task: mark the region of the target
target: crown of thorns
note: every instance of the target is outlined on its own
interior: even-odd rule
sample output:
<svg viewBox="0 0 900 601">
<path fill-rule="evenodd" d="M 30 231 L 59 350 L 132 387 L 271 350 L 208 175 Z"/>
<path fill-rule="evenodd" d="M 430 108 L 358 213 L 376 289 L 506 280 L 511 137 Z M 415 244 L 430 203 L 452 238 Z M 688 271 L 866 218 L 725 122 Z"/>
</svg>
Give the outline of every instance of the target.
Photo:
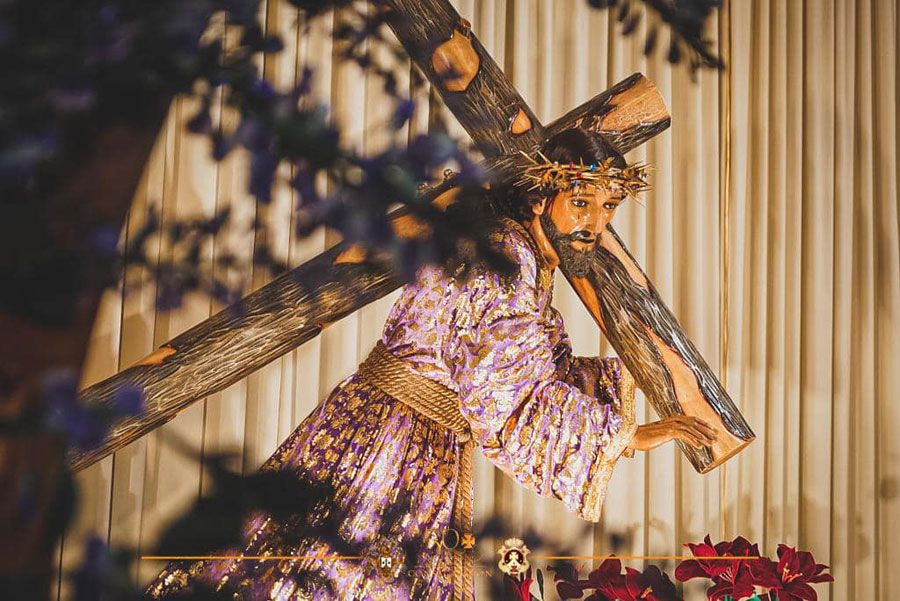
<svg viewBox="0 0 900 601">
<path fill-rule="evenodd" d="M 624 168 L 614 166 L 612 157 L 600 162 L 587 165 L 580 161 L 576 163 L 561 163 L 550 160 L 538 150 L 536 159 L 522 151 L 527 163 L 517 183 L 521 185 L 530 186 L 528 190 L 548 188 L 559 190 L 568 190 L 583 184 L 604 187 L 615 192 L 621 192 L 628 196 L 634 197 L 639 193 L 651 189 L 646 177 L 650 168 L 644 163 L 635 163 Z"/>
</svg>

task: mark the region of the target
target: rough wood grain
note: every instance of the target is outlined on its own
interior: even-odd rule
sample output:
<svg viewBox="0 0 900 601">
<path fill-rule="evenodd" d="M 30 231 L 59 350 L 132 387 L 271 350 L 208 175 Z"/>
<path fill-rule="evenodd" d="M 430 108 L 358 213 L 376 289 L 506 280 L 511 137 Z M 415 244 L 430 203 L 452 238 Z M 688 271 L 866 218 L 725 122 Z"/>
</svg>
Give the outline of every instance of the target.
<svg viewBox="0 0 900 601">
<path fill-rule="evenodd" d="M 671 124 L 671 118 L 662 95 L 653 83 L 640 73 L 634 73 L 611 88 L 572 110 L 546 127 L 544 136 L 549 137 L 566 128 L 580 127 L 601 133 L 611 144 L 624 154 L 632 150 L 667 129 Z"/>
<path fill-rule="evenodd" d="M 341 244 L 273 281 L 231 306 L 165 344 L 165 353 L 154 353 L 152 361 L 146 359 L 83 392 L 82 401 L 91 404 L 108 404 L 117 389 L 126 383 L 142 387 L 148 400 L 144 414 L 118 422 L 103 444 L 90 452 L 72 456 L 71 464 L 75 470 L 81 469 L 114 452 L 166 422 L 195 401 L 226 387 L 318 335 L 325 327 L 399 287 L 400 282 L 387 266 L 371 263 L 335 263 L 335 259 L 345 248 Z"/>
<path fill-rule="evenodd" d="M 599 249 L 595 276 L 578 283 L 576 289 L 601 326 L 605 327 L 611 342 L 660 416 L 684 412 L 704 418 L 720 432 L 714 447 L 700 451 L 681 445 L 697 471 L 708 471 L 749 444 L 754 435 L 735 406 L 611 227 L 605 241 L 616 250 Z M 440 76 L 421 58 L 429 53 L 435 40 L 453 35 L 459 17 L 445 0 L 397 0 L 391 3 L 398 17 L 391 26 L 418 65 L 438 88 L 447 106 L 482 148 L 488 144 L 504 149 L 491 165 L 495 177 L 504 180 L 516 177 L 520 163 L 512 150 L 521 150 L 526 142 L 532 146 L 567 127 L 579 127 L 600 132 L 623 154 L 670 126 L 670 115 L 655 85 L 638 73 L 563 116 L 556 127 L 542 128 L 526 109 L 519 96 L 480 45 L 472 44 L 483 65 L 465 89 L 454 92 L 441 85 Z M 474 73 L 465 63 L 472 58 L 460 58 L 458 72 Z M 523 113 L 534 127 L 523 130 L 514 126 L 523 121 Z M 477 136 L 490 136 L 484 144 Z M 504 122 L 510 126 L 501 130 Z"/>
<path fill-rule="evenodd" d="M 362 248 L 343 245 L 298 267 L 291 272 L 249 295 L 237 304 L 253 308 L 254 320 L 234 319 L 230 308 L 198 324 L 180 336 L 168 342 L 137 364 L 83 391 L 82 401 L 89 404 L 109 404 L 122 386 L 137 385 L 143 389 L 147 400 L 143 415 L 118 423 L 102 445 L 90 453 L 71 456 L 73 469 L 83 469 L 165 423 L 190 404 L 230 385 L 315 336 L 324 326 L 395 290 L 401 284 L 390 272 L 377 272 L 380 267 L 372 266 L 367 276 L 358 275 L 353 266 L 365 260 L 366 255 Z M 619 84 L 548 127 L 553 130 L 563 130 L 571 125 L 565 120 L 575 116 L 583 120 L 592 116 L 590 106 L 603 111 L 617 95 L 612 90 L 623 90 L 645 79 L 639 73 L 628 78 L 629 85 Z M 351 293 L 344 297 L 351 305 L 312 306 L 310 292 L 301 288 L 297 282 L 308 282 L 307 290 L 315 290 L 316 281 L 331 287 L 343 277 Z M 430 195 L 438 205 L 451 201 L 454 195 L 451 180 L 433 190 Z M 504 177 L 506 163 L 503 157 L 491 157 L 482 164 L 500 178 Z M 399 212 L 397 227 L 404 235 L 410 235 L 418 228 Z M 654 106 L 665 105 L 658 93 L 655 98 L 647 95 L 627 101 L 651 102 Z M 226 340 L 252 340 L 253 344 L 222 344 Z M 631 114 L 642 114 L 645 110 L 633 106 Z M 365 290 L 365 295 L 353 293 L 358 289 Z M 644 123 L 637 121 L 633 126 L 642 127 Z M 369 278 L 357 282 L 357 277 Z"/>
<path fill-rule="evenodd" d="M 565 264 L 561 269 L 637 381 L 656 412 L 661 416 L 684 414 L 699 417 L 714 426 L 719 435 L 715 445 L 699 450 L 679 442 L 682 450 L 699 473 L 706 473 L 722 463 L 748 445 L 756 436 L 694 345 L 686 335 L 651 283 L 610 227 L 595 254 L 595 261 L 589 276 L 580 279 L 567 274 Z"/>
<path fill-rule="evenodd" d="M 601 134 L 621 153 L 627 153 L 669 128 L 671 121 L 665 101 L 656 86 L 641 73 L 635 73 L 541 129 L 541 140 L 548 138 L 566 129 L 577 127 L 582 127 Z M 494 178 L 503 181 L 516 178 L 521 168 L 521 157 L 514 152 L 485 159 Z M 538 145 L 532 145 L 526 152 L 533 151 Z M 513 120 L 522 118 L 517 113 Z M 510 124 L 510 133 L 516 136 Z"/>
<path fill-rule="evenodd" d="M 530 151 L 550 134 L 576 125 L 604 133 L 619 150 L 625 153 L 670 125 L 667 109 L 655 87 L 638 73 L 569 113 L 545 129 L 474 35 L 466 36 L 480 63 L 471 79 L 454 91 L 441 84 L 458 75 L 457 69 L 435 71 L 433 56 L 436 48 L 458 33 L 461 18 L 446 0 L 392 0 L 390 24 L 412 58 L 441 93 L 442 98 L 484 154 L 495 179 L 505 180 L 516 175 L 512 155 L 521 150 Z M 339 268 L 360 269 L 361 254 L 336 249 L 300 267 L 309 291 L 343 286 L 342 304 L 334 306 L 307 301 L 300 309 L 290 304 L 295 300 L 283 278 L 240 302 L 255 305 L 259 321 L 250 325 L 249 336 L 255 343 L 238 348 L 216 343 L 222 335 L 240 339 L 247 326 L 214 317 L 167 344 L 177 352 L 157 366 L 145 366 L 140 378 L 134 380 L 145 388 L 151 403 L 146 414 L 117 429 L 102 451 L 74 460 L 76 466 L 85 466 L 167 420 L 191 402 L 223 388 L 317 334 L 328 323 L 388 293 L 398 285 L 387 271 L 380 272 L 369 286 L 364 273 L 335 273 Z M 753 435 L 713 375 L 655 291 L 621 242 L 610 227 L 609 247 L 598 252 L 598 268 L 592 278 L 573 283 L 603 328 L 611 331 L 624 362 L 661 416 L 684 410 L 706 415 L 723 410 L 721 422 L 746 443 Z M 113 391 L 130 377 L 127 371 L 85 392 L 95 402 L 107 402 Z M 697 454 L 683 447 L 698 472 L 710 469 L 716 462 L 713 451 Z M 511 126 L 521 110 L 533 126 L 517 135 Z M 190 393 L 184 394 L 159 381 L 170 377 L 190 384 Z M 359 300 L 349 303 L 345 287 L 363 285 Z M 178 402 L 162 399 L 159 395 L 169 395 Z M 335 265 L 338 255 L 345 262 Z M 720 461 L 731 454 L 719 454 Z"/>
<path fill-rule="evenodd" d="M 435 70 L 432 59 L 435 50 L 458 33 L 462 19 L 456 10 L 445 0 L 389 0 L 392 15 L 388 19 L 389 25 L 412 59 L 441 94 L 443 101 L 471 137 L 477 147 L 486 158 L 528 149 L 541 141 L 544 132 L 540 122 L 474 34 L 469 33 L 468 40 L 480 63 L 477 73 L 464 90 L 451 91 L 445 88 L 446 75 Z M 508 124 L 520 109 L 526 114 L 533 126 L 530 130 L 518 135 L 512 133 Z M 467 71 L 462 65 L 459 71 Z"/>
</svg>

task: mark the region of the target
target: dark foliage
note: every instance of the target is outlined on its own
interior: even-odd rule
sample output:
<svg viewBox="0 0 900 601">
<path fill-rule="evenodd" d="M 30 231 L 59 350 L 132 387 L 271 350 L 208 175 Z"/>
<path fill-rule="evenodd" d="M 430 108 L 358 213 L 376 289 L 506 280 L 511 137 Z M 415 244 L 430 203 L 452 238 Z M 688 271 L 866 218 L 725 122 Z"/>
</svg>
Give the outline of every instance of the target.
<svg viewBox="0 0 900 601">
<path fill-rule="evenodd" d="M 430 182 L 447 165 L 456 166 L 459 180 L 471 180 L 475 191 L 485 178 L 440 125 L 432 133 L 389 147 L 375 156 L 361 155 L 342 141 L 339 129 L 328 119 L 328 110 L 309 95 L 314 72 L 307 66 L 289 89 L 277 90 L 259 74 L 257 56 L 282 50 L 281 40 L 266 33 L 258 15 L 258 0 L 203 0 L 145 3 L 128 0 L 76 3 L 53 0 L 41 3 L 8 2 L 0 10 L 0 59 L 6 79 L 0 104 L 0 179 L 3 245 L 11 251 L 0 257 L 1 309 L 45 325 L 66 326 L 86 292 L 115 284 L 126 265 L 137 264 L 157 285 L 160 308 L 177 308 L 187 292 L 201 291 L 227 304 L 240 296 L 253 263 L 278 273 L 287 266 L 267 244 L 265 215 L 281 165 L 288 164 L 295 175 L 289 182 L 297 193 L 296 236 L 306 236 L 320 226 L 332 227 L 349 240 L 392 253 L 408 275 L 420 264 L 446 260 L 463 240 L 476 240 L 482 233 L 472 219 L 448 219 L 417 198 L 417 185 Z M 159 113 L 172 95 L 194 96 L 201 107 L 186 125 L 191 132 L 209 137 L 211 155 L 220 161 L 238 146 L 250 152 L 248 190 L 258 202 L 254 257 L 242 261 L 229 248 L 208 257 L 211 237 L 234 225 L 228 213 L 174 222 L 161 231 L 159 218 L 152 214 L 125 247 L 118 243 L 120 223 L 112 223 L 74 207 L 54 204 L 54 182 L 67 175 L 67 165 L 86 153 L 98 131 L 114 125 L 144 122 Z M 410 98 L 425 81 L 416 73 L 409 87 L 401 90 L 396 73 L 373 58 L 379 46 L 402 58 L 403 49 L 386 38 L 378 1 L 370 10 L 341 0 L 329 2 L 296 2 L 303 23 L 338 5 L 345 13 L 334 33 L 338 59 L 354 62 L 378 79 L 396 108 L 383 127 L 395 131 L 405 126 L 417 108 Z M 386 213 L 397 202 L 427 223 L 436 223 L 434 239 L 411 242 L 395 238 Z M 227 131 L 214 121 L 215 108 L 240 115 L 237 127 Z M 321 177 L 331 182 L 329 195 L 320 196 L 314 182 Z M 148 243 L 163 247 L 162 259 L 149 259 Z M 237 44 L 224 42 L 234 32 L 240 33 Z"/>
<path fill-rule="evenodd" d="M 254 264 L 278 273 L 288 266 L 267 244 L 265 216 L 282 166 L 290 166 L 298 238 L 326 225 L 347 239 L 386 253 L 407 279 L 423 264 L 458 260 L 460 255 L 483 257 L 498 269 L 511 267 L 489 249 L 483 187 L 487 177 L 438 121 L 429 133 L 365 156 L 346 144 L 325 108 L 311 96 L 314 70 L 304 67 L 292 86 L 278 90 L 263 78 L 257 65 L 260 55 L 280 52 L 284 44 L 259 21 L 259 0 L 86 0 L 10 0 L 0 3 L 0 62 L 4 75 L 0 103 L 0 312 L 46 327 L 68 328 L 79 308 L 105 288 L 118 285 L 127 266 L 141 266 L 156 285 L 160 309 L 178 308 L 187 293 L 200 291 L 227 305 L 239 298 Z M 206 252 L 213 237 L 235 225 L 229 212 L 166 223 L 153 213 L 126 241 L 120 240 L 121 222 L 60 200 L 59 190 L 93 148 L 99 133 L 117 127 L 151 125 L 177 95 L 194 98 L 200 107 L 186 125 L 191 132 L 208 138 L 211 157 L 222 160 L 239 147 L 249 152 L 248 191 L 254 196 L 258 217 L 251 226 L 259 241 L 249 261 L 227 247 L 213 257 Z M 172 524 L 160 541 L 160 550 L 200 552 L 238 543 L 246 515 L 261 510 L 284 522 L 290 536 L 302 536 L 306 516 L 331 494 L 293 476 L 266 471 L 247 477 L 228 471 L 224 456 L 204 459 L 216 483 L 212 492 Z M 383 127 L 394 132 L 406 126 L 418 108 L 412 100 L 426 81 L 414 70 L 409 86 L 400 86 L 396 72 L 375 59 L 379 47 L 402 59 L 406 53 L 385 35 L 380 0 L 367 9 L 343 0 L 291 0 L 303 25 L 337 7 L 346 12 L 333 34 L 339 59 L 355 63 L 378 80 L 395 106 Z M 139 391 L 123 390 L 112 407 L 87 409 L 77 404 L 75 373 L 48 374 L 40 409 L 2 427 L 19 431 L 47 427 L 64 433 L 70 445 L 86 449 L 101 440 L 112 420 L 141 411 Z M 99 541 L 91 541 L 82 570 L 73 575 L 77 599 L 131 599 L 126 566 L 134 558 L 125 551 L 110 551 Z M 656 9 L 698 56 L 704 56 L 691 36 L 699 36 L 708 11 L 664 13 L 666 2 Z M 455 169 L 454 182 L 463 188 L 456 207 L 443 213 L 430 205 L 427 185 L 439 185 L 439 175 L 447 165 Z M 432 237 L 413 241 L 397 238 L 389 224 L 390 211 L 397 204 L 432 228 Z M 70 472 L 59 474 L 57 523 L 48 524 L 48 539 L 56 541 L 66 525 L 75 502 Z M 234 129 L 225 129 L 213 116 L 224 109 L 240 116 Z M 365 553 L 348 541 L 332 540 L 349 555 Z M 196 590 L 191 598 L 220 599 L 221 593 Z M 17 384 L 0 368 L 0 383 L 5 391 Z M 418 558 L 417 545 L 406 545 L 407 557 Z M 32 503 L 23 484 L 22 512 Z M 149 249 L 157 243 L 166 250 L 159 259 Z M 326 522 L 319 533 L 333 536 L 336 529 Z M 402 516 L 405 499 L 399 497 L 394 513 Z M 328 180 L 327 195 L 315 182 Z M 635 28 L 626 15 L 624 32 Z"/>
<path fill-rule="evenodd" d="M 720 69 L 724 67 L 721 57 L 717 56 L 712 47 L 712 42 L 706 37 L 705 30 L 708 21 L 713 11 L 721 7 L 724 0 L 640 0 L 648 10 L 652 10 L 669 30 L 669 44 L 666 51 L 667 61 L 677 65 L 686 57 L 693 78 L 699 68 L 709 68 Z M 633 35 L 637 30 L 643 14 L 636 6 L 638 0 L 588 0 L 588 4 L 595 8 L 614 10 L 624 36 Z M 651 24 L 647 32 L 644 47 L 644 55 L 650 55 L 656 50 L 659 33 L 659 25 Z"/>
</svg>

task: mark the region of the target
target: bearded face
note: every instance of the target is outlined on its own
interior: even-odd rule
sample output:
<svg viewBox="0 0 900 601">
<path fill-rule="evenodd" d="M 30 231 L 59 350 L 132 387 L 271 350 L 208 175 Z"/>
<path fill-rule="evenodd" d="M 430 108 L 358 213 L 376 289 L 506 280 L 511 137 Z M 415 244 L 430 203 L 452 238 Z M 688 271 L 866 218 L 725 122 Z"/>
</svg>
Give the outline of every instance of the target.
<svg viewBox="0 0 900 601">
<path fill-rule="evenodd" d="M 602 187 L 583 186 L 579 189 L 559 193 L 551 200 L 540 216 L 540 222 L 545 235 L 558 256 L 560 263 L 568 274 L 577 277 L 587 276 L 591 267 L 593 254 L 603 232 L 623 198 Z"/>
<path fill-rule="evenodd" d="M 589 274 L 593 255 L 594 247 L 588 250 L 579 250 L 572 244 L 576 242 L 586 243 L 590 238 L 588 233 L 583 230 L 577 230 L 569 234 L 565 234 L 559 230 L 546 212 L 540 216 L 541 224 L 548 239 L 559 257 L 560 263 L 565 267 L 566 272 L 576 277 L 584 277 Z"/>
</svg>

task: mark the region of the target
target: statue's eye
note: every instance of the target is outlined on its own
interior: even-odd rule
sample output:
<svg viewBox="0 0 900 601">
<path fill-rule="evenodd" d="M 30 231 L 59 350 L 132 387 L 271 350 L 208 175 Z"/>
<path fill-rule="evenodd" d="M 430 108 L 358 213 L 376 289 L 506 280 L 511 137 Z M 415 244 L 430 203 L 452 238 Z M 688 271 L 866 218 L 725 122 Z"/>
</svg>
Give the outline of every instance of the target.
<svg viewBox="0 0 900 601">
<path fill-rule="evenodd" d="M 610 202 L 608 202 L 603 205 L 605 209 L 609 210 L 613 210 L 617 208 L 618 207 L 618 203 Z"/>
<path fill-rule="evenodd" d="M 573 205 L 580 208 L 587 206 L 588 202 L 584 200 L 579 198 L 576 198 L 572 200 Z"/>
</svg>

